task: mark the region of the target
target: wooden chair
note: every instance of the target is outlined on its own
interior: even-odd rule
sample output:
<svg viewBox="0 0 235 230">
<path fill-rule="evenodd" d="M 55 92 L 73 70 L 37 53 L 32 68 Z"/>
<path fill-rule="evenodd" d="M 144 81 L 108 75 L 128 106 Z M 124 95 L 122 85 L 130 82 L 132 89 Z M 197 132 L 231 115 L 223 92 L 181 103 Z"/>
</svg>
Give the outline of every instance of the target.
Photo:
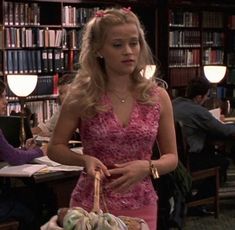
<svg viewBox="0 0 235 230">
<path fill-rule="evenodd" d="M 19 224 L 19 222 L 14 220 L 10 220 L 12 221 L 8 221 L 1 223 L 0 224 L 0 230 L 18 230 Z"/>
<path fill-rule="evenodd" d="M 195 199 L 190 198 L 187 202 L 187 207 L 194 207 L 198 206 L 203 205 L 213 204 L 214 210 L 214 214 L 215 218 L 218 218 L 219 214 L 219 197 L 218 193 L 219 189 L 219 168 L 217 167 L 196 171 L 192 172 L 190 169 L 189 159 L 188 146 L 187 139 L 183 131 L 183 123 L 180 121 L 176 121 L 175 124 L 176 136 L 177 142 L 177 146 L 179 158 L 192 176 L 192 189 L 194 188 L 195 184 L 195 183 L 202 182 L 209 179 L 213 180 L 214 184 L 214 190 L 213 194 L 208 197 L 206 197 Z"/>
</svg>

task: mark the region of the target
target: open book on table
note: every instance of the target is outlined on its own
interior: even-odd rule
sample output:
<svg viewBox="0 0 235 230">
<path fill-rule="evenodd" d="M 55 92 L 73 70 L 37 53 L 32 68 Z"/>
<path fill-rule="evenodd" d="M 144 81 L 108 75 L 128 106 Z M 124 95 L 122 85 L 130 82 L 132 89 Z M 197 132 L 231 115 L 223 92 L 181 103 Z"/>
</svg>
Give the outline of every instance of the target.
<svg viewBox="0 0 235 230">
<path fill-rule="evenodd" d="M 48 166 L 44 164 L 22 164 L 24 165 L 13 166 L 7 165 L 5 166 L 0 169 L 0 176 L 11 177 L 9 176 L 16 177 L 29 177 L 33 175 L 35 173 L 40 171 L 41 170 L 46 168 Z"/>
<path fill-rule="evenodd" d="M 45 173 L 59 171 L 82 171 L 84 167 L 77 166 L 63 165 L 50 159 L 46 156 L 42 156 L 42 157 L 35 158 L 31 163 L 32 164 L 25 164 L 17 166 L 11 166 L 3 162 L 0 166 L 0 176 L 25 177 L 29 177 L 36 173 Z M 77 153 L 78 154 L 82 154 L 82 148 L 78 147 L 80 148 L 72 148 L 71 150 Z"/>
</svg>

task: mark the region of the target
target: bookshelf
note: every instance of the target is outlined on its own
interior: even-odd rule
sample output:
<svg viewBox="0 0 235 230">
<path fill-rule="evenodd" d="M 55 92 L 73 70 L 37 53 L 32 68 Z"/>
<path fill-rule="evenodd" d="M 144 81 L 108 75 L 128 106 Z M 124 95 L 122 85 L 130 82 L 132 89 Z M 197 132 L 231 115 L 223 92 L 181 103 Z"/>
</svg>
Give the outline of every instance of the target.
<svg viewBox="0 0 235 230">
<path fill-rule="evenodd" d="M 187 0 L 168 0 L 161 4 L 158 17 L 159 34 L 163 35 L 164 39 L 158 42 L 158 50 L 160 62 L 162 63 L 164 74 L 164 78 L 168 83 L 170 87 L 169 91 L 172 97 L 180 96 L 184 95 L 187 82 L 194 77 L 198 77 L 203 75 L 203 66 L 211 64 L 220 65 L 228 65 L 228 70 L 224 79 L 219 85 L 218 90 L 218 94 L 221 99 L 231 99 L 235 94 L 235 67 L 234 63 L 235 53 L 234 45 L 235 39 L 234 21 L 235 11 L 235 4 L 230 1 L 218 2 L 220 1 L 211 1 L 207 0 L 202 2 L 198 2 Z M 161 23 L 163 18 L 167 19 L 165 23 Z M 168 43 L 163 45 L 163 42 Z"/>
<path fill-rule="evenodd" d="M 101 1 L 55 0 L 35 0 L 30 1 L 22 0 L 2 0 L 0 3 L 0 77 L 6 82 L 6 78 L 8 74 L 38 74 L 38 83 L 36 89 L 27 99 L 26 103 L 32 110 L 32 112 L 39 113 L 39 121 L 45 121 L 52 113 L 57 104 L 56 98 L 57 94 L 56 83 L 60 75 L 66 72 L 76 71 L 78 68 L 78 59 L 81 41 L 82 28 L 87 21 L 94 12 L 101 8 L 115 6 L 130 6 L 140 17 L 144 25 L 146 25 L 146 32 L 155 28 L 155 13 L 156 5 L 153 0 L 135 0 L 127 1 L 121 0 L 115 1 L 105 0 Z M 8 97 L 9 101 L 8 110 L 8 114 L 12 110 L 19 111 L 17 98 L 8 90 Z M 153 50 L 155 50 L 155 31 L 147 34 Z M 147 16 L 145 12 L 149 13 Z"/>
</svg>

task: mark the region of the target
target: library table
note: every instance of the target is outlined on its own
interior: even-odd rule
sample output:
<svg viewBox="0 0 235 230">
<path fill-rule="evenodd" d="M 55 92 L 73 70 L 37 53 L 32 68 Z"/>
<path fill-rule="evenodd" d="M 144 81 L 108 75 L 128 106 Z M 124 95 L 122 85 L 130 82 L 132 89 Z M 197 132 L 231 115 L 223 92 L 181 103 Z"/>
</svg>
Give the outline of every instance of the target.
<svg viewBox="0 0 235 230">
<path fill-rule="evenodd" d="M 1 176 L 4 180 L 8 180 L 13 190 L 27 190 L 34 193 L 35 197 L 40 196 L 44 193 L 40 190 L 43 190 L 46 196 L 45 191 L 50 191 L 51 195 L 49 196 L 53 197 L 55 207 L 53 208 L 57 209 L 61 207 L 68 207 L 70 198 L 70 194 L 75 186 L 81 172 L 82 171 L 48 171 L 46 172 L 40 172 L 36 173 L 31 176 Z"/>
</svg>

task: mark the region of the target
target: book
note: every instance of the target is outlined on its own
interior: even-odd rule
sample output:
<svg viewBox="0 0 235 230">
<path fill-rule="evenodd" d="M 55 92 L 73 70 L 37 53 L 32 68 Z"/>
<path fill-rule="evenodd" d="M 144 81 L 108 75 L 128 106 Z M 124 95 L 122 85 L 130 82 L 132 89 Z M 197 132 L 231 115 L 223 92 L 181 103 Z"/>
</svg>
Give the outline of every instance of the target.
<svg viewBox="0 0 235 230">
<path fill-rule="evenodd" d="M 62 165 L 61 164 L 54 161 L 48 158 L 48 156 L 41 156 L 43 157 L 38 157 L 34 159 L 33 159 L 32 163 L 36 163 L 45 165 L 50 166 L 54 166 L 52 167 L 58 166 Z"/>
<path fill-rule="evenodd" d="M 48 73 L 48 61 L 47 50 L 45 49 L 43 49 L 41 54 L 42 56 L 42 60 L 41 58 L 42 62 L 42 71 L 46 73 L 47 71 Z"/>
<path fill-rule="evenodd" d="M 8 165 L 0 169 L 0 176 L 11 177 L 29 177 L 33 175 L 34 173 L 38 172 L 44 168 L 48 167 L 46 166 L 48 165 L 40 164 L 25 164 L 21 165 L 15 166 L 10 166 Z"/>
</svg>

